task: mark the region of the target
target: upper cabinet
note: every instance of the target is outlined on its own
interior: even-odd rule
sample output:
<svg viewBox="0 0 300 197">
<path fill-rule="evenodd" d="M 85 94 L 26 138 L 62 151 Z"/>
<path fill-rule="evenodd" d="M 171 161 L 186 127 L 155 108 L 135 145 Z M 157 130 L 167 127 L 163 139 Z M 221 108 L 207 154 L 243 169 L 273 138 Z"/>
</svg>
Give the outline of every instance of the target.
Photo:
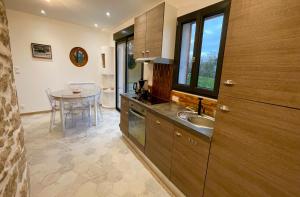
<svg viewBox="0 0 300 197">
<path fill-rule="evenodd" d="M 300 109 L 300 79 L 299 75 L 300 69 L 300 13 L 299 9 L 300 1 L 291 1 L 294 3 L 288 3 L 285 1 L 275 1 L 273 2 L 256 0 L 251 3 L 244 0 L 232 2 L 228 28 L 224 58 L 221 81 L 220 94 L 245 99 L 295 108 Z"/>
<path fill-rule="evenodd" d="M 152 61 L 156 63 L 171 63 L 174 58 L 175 41 L 176 33 L 176 28 L 177 12 L 175 8 L 166 3 L 162 3 L 157 6 L 143 14 L 135 18 L 134 43 L 134 57 L 139 61 L 146 61 L 144 60 Z"/>
</svg>

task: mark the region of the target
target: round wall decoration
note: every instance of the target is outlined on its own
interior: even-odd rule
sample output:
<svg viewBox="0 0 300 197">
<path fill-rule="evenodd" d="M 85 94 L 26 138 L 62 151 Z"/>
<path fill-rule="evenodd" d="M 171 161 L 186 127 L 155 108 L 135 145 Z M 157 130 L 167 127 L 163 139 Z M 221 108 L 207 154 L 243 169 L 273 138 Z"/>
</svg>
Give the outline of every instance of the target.
<svg viewBox="0 0 300 197">
<path fill-rule="evenodd" d="M 74 47 L 70 52 L 69 56 L 71 61 L 74 65 L 78 67 L 82 67 L 86 65 L 88 61 L 88 55 L 87 53 L 83 48 L 79 47 Z"/>
</svg>

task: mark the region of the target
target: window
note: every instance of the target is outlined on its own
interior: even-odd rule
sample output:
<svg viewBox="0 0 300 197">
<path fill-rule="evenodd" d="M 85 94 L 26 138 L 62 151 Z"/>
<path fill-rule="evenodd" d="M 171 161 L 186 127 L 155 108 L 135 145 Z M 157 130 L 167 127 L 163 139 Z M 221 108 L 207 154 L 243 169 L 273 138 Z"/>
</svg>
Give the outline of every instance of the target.
<svg viewBox="0 0 300 197">
<path fill-rule="evenodd" d="M 175 67 L 173 88 L 179 90 L 213 98 L 217 98 L 218 94 L 221 72 L 226 31 L 227 27 L 227 22 L 229 7 L 229 1 L 224 1 L 184 16 L 178 18 L 177 36 L 175 58 Z"/>
</svg>

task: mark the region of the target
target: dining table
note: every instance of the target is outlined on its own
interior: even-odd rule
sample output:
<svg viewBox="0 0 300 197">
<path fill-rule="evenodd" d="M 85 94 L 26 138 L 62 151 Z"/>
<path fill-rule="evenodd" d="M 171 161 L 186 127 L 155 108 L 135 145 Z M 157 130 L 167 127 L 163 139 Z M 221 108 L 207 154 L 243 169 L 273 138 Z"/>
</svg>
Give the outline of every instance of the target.
<svg viewBox="0 0 300 197">
<path fill-rule="evenodd" d="M 80 89 L 75 90 L 69 89 L 62 89 L 64 90 L 59 90 L 51 92 L 51 96 L 52 96 L 54 100 L 58 101 L 60 105 L 59 110 L 60 108 L 60 114 L 62 130 L 64 131 L 65 129 L 65 123 L 64 108 L 64 104 L 70 102 L 74 103 L 78 102 L 78 104 L 80 104 L 85 101 L 88 101 L 90 110 L 90 112 L 93 105 L 94 107 L 94 125 L 97 126 L 98 124 L 98 102 L 100 95 L 100 90 L 96 89 Z"/>
</svg>

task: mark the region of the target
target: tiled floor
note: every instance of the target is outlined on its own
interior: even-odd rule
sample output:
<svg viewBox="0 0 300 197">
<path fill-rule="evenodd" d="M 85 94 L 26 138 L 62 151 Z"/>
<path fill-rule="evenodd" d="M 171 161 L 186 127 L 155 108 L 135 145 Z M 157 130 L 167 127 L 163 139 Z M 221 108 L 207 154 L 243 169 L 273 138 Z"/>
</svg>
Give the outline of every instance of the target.
<svg viewBox="0 0 300 197">
<path fill-rule="evenodd" d="M 55 197 L 61 196 L 66 197 L 123 196 L 133 197 L 136 196 L 169 196 L 169 194 L 157 181 L 129 149 L 122 139 L 118 124 L 119 124 L 119 113 L 113 110 L 104 110 L 104 116 L 98 127 L 95 127 L 87 129 L 81 125 L 79 129 L 69 129 L 64 138 L 58 126 L 50 133 L 48 131 L 50 114 L 46 114 L 27 116 L 23 116 L 23 124 L 25 131 L 25 141 L 27 152 L 27 159 L 29 160 L 31 184 L 31 197 Z"/>
</svg>

